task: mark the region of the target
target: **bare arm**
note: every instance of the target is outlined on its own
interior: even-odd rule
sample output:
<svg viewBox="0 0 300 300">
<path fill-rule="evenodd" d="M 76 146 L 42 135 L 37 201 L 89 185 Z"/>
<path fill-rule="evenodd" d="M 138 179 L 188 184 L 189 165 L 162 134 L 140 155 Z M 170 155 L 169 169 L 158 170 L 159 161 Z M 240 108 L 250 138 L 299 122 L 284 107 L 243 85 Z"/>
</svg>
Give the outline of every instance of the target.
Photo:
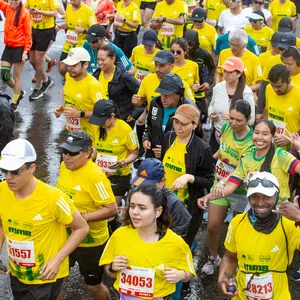
<svg viewBox="0 0 300 300">
<path fill-rule="evenodd" d="M 115 216 L 118 212 L 118 208 L 116 202 L 114 202 L 103 206 L 102 208 L 97 210 L 93 212 L 88 212 L 83 214 L 86 221 L 89 222 L 106 220 L 110 218 Z"/>
</svg>

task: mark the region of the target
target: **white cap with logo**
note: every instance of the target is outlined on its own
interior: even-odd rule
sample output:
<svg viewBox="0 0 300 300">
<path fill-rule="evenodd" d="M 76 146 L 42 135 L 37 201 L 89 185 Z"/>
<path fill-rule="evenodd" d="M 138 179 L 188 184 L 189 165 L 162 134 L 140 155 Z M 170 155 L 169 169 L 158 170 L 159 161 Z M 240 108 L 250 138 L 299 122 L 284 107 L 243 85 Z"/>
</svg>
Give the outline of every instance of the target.
<svg viewBox="0 0 300 300">
<path fill-rule="evenodd" d="M 76 47 L 69 51 L 67 58 L 62 61 L 64 63 L 67 65 L 72 66 L 82 61 L 87 62 L 85 61 L 90 62 L 91 58 L 89 52 L 85 49 L 81 47 Z"/>
<path fill-rule="evenodd" d="M 271 196 L 272 196 L 277 192 L 279 192 L 279 183 L 276 177 L 272 174 L 268 172 L 255 172 L 251 178 L 250 179 L 248 185 L 247 197 L 248 197 L 255 193 L 260 193 L 270 197 Z"/>
<path fill-rule="evenodd" d="M 1 153 L 0 168 L 10 171 L 13 171 L 18 169 L 23 165 L 26 163 L 31 162 L 35 162 L 37 157 L 36 152 L 32 144 L 28 141 L 24 139 L 19 138 L 8 143 L 4 148 Z"/>
</svg>

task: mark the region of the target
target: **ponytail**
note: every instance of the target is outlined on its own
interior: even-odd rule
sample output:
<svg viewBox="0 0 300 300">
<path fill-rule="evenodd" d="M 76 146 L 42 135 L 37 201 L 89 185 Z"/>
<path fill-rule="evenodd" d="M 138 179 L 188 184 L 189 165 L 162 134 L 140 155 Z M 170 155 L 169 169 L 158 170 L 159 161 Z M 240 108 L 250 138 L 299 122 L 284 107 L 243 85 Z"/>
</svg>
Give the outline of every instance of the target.
<svg viewBox="0 0 300 300">
<path fill-rule="evenodd" d="M 19 22 L 23 6 L 22 2 L 21 1 L 16 9 L 16 13 L 14 23 L 15 26 L 18 27 Z"/>
</svg>

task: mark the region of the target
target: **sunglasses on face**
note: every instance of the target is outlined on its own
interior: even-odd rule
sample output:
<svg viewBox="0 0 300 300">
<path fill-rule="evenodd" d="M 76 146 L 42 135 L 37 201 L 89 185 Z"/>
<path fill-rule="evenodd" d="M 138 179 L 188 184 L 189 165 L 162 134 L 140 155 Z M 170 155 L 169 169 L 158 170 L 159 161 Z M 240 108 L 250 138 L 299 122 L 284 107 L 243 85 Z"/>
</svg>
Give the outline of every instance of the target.
<svg viewBox="0 0 300 300">
<path fill-rule="evenodd" d="M 96 44 L 100 39 L 100 38 L 95 39 L 97 40 L 91 41 L 92 44 Z"/>
<path fill-rule="evenodd" d="M 80 151 L 76 152 L 71 152 L 65 149 L 62 149 L 62 154 L 67 155 L 68 153 L 68 155 L 73 157 L 79 155 L 80 153 Z"/>
<path fill-rule="evenodd" d="M 259 21 L 261 20 L 259 20 L 249 19 L 249 22 L 251 22 L 255 24 Z"/>
<path fill-rule="evenodd" d="M 263 5 L 265 3 L 263 2 L 258 1 L 254 1 L 253 0 L 254 4 L 259 5 Z"/>
<path fill-rule="evenodd" d="M 181 55 L 182 53 L 182 51 L 180 50 L 171 50 L 172 54 L 174 54 Z"/>
<path fill-rule="evenodd" d="M 232 3 L 241 3 L 241 0 L 231 0 Z"/>
<path fill-rule="evenodd" d="M 3 169 L 1 169 L 1 171 L 6 177 L 8 173 L 8 172 L 13 176 L 19 176 L 26 167 L 25 168 L 21 167 L 19 169 L 11 171 Z"/>
<path fill-rule="evenodd" d="M 202 23 L 204 20 L 199 21 L 201 20 L 196 20 L 192 22 L 197 23 Z"/>
<path fill-rule="evenodd" d="M 252 188 L 257 187 L 259 183 L 264 187 L 267 188 L 271 188 L 276 187 L 278 191 L 279 189 L 274 183 L 269 180 L 265 179 L 257 179 L 250 181 L 248 185 L 248 188 Z"/>
</svg>

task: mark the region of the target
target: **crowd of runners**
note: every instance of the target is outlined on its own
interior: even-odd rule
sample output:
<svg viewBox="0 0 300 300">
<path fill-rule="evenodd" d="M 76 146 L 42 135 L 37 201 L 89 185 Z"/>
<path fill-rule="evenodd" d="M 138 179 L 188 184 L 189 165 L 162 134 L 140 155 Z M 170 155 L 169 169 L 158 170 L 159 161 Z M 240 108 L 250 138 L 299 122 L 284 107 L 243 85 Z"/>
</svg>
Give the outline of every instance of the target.
<svg viewBox="0 0 300 300">
<path fill-rule="evenodd" d="M 300 210 L 298 201 L 300 164 L 300 38 L 296 38 L 297 6 L 289 0 L 203 0 L 141 0 L 62 0 L 0 0 L 0 9 L 4 15 L 4 49 L 1 59 L 1 80 L 12 90 L 11 94 L 0 94 L 0 244 L 7 252 L 8 266 L 0 260 L 0 274 L 9 276 L 14 299 L 60 299 L 67 296 L 61 292 L 62 283 L 76 262 L 87 288 L 95 299 L 108 300 L 112 297 L 103 280 L 104 272 L 114 280 L 113 286 L 122 300 L 148 299 L 163 300 L 192 299 L 189 281 L 196 275 L 193 259 L 195 239 L 207 210 L 206 242 L 209 254 L 207 261 L 198 271 L 210 276 L 219 268 L 218 286 L 224 295 L 232 299 L 267 300 L 291 299 L 286 271 L 300 248 Z M 61 162 L 56 186 L 52 187 L 35 176 L 37 156 L 34 145 L 27 140 L 14 136 L 15 114 L 22 114 L 22 101 L 27 94 L 21 83 L 29 79 L 34 86 L 28 100 L 42 102 L 44 95 L 50 91 L 53 81 L 49 72 L 64 79 L 61 104 L 53 109 L 55 117 L 64 119 L 66 127 L 63 140 L 58 146 L 61 151 Z M 65 37 L 59 62 L 46 55 L 60 30 L 64 31 Z M 229 225 L 225 241 L 220 238 L 221 226 L 229 209 L 235 215 Z M 30 63 L 36 73 L 31 79 L 23 70 L 26 63 Z M 224 243 L 225 250 L 223 257 L 218 254 L 219 245 Z M 300 282 L 300 268 L 291 277 Z"/>
</svg>

